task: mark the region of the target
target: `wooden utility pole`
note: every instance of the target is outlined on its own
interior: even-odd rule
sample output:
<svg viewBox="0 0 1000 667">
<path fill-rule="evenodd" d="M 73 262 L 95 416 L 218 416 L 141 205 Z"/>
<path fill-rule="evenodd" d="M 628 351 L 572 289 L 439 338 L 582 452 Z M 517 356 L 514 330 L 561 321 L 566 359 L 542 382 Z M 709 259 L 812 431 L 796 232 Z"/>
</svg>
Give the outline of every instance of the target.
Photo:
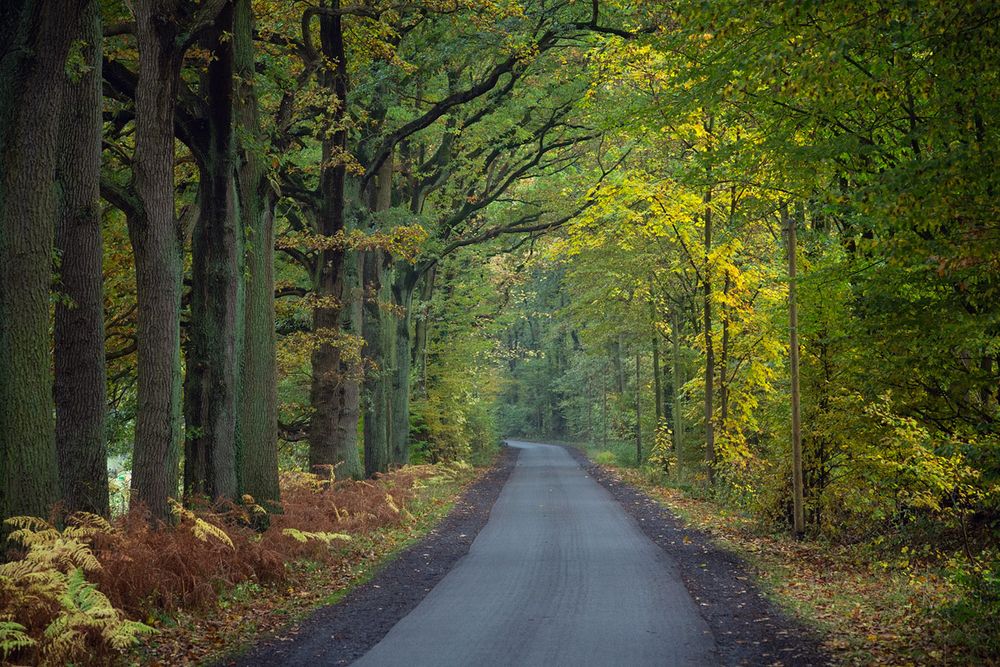
<svg viewBox="0 0 1000 667">
<path fill-rule="evenodd" d="M 795 222 L 789 215 L 787 202 L 782 202 L 781 207 L 781 217 L 787 236 L 788 271 L 789 277 L 790 354 L 791 392 L 791 432 L 793 479 L 793 526 L 796 536 L 802 536 L 804 532 L 803 474 L 801 440 L 799 371 L 799 359 L 796 275 L 796 231 Z"/>
</svg>

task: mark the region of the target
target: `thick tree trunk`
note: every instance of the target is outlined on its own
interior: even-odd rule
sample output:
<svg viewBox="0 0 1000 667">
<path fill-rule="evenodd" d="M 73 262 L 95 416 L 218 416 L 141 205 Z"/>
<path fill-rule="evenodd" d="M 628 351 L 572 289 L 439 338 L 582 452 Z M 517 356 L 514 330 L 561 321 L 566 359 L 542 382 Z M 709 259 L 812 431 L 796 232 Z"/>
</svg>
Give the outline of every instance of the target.
<svg viewBox="0 0 1000 667">
<path fill-rule="evenodd" d="M 392 461 L 390 445 L 392 417 L 391 412 L 392 401 L 389 394 L 392 386 L 393 372 L 387 363 L 394 358 L 390 346 L 395 339 L 395 329 L 387 319 L 381 304 L 390 300 L 387 286 L 392 259 L 382 249 L 364 252 L 362 279 L 365 291 L 363 306 L 363 325 L 365 372 L 362 396 L 364 420 L 363 430 L 365 459 L 365 472 L 368 477 L 387 470 Z"/>
<path fill-rule="evenodd" d="M 333 448 L 332 461 L 339 479 L 353 478 L 358 480 L 364 476 L 364 469 L 358 449 L 358 424 L 361 412 L 360 401 L 360 386 L 363 370 L 360 361 L 341 354 L 339 362 L 339 380 L 335 389 L 335 409 L 332 415 Z M 344 335 L 360 337 L 362 333 L 361 255 L 355 251 L 350 251 L 345 255 L 340 330 Z"/>
<path fill-rule="evenodd" d="M 244 248 L 245 269 L 243 326 L 244 334 L 239 366 L 239 397 L 236 419 L 236 449 L 237 471 L 240 491 L 251 496 L 259 503 L 279 501 L 277 437 L 277 391 L 274 289 L 274 197 L 266 177 L 266 169 L 257 144 L 261 137 L 257 98 L 254 83 L 253 13 L 250 0 L 236 0 L 233 30 L 234 68 L 236 73 L 235 98 L 235 117 L 239 163 L 237 186 L 238 200 L 246 241 Z"/>
<path fill-rule="evenodd" d="M 135 97 L 135 149 L 133 161 L 133 187 L 139 204 L 136 216 L 129 217 L 129 233 L 134 252 L 138 309 L 137 324 L 137 411 L 131 498 L 131 508 L 146 507 L 154 517 L 165 518 L 170 514 L 167 499 L 177 495 L 177 478 L 182 432 L 181 403 L 180 320 L 183 238 L 174 212 L 174 111 L 183 52 L 178 46 L 179 26 L 176 21 L 163 19 L 172 15 L 170 2 L 143 1 L 135 2 L 136 32 L 139 66 Z"/>
<path fill-rule="evenodd" d="M 49 352 L 49 301 L 56 208 L 52 185 L 55 172 L 61 102 L 65 86 L 65 59 L 83 2 L 33 2 L 26 0 L 4 0 L 0 5 L 0 162 L 4 166 L 0 175 L 0 519 L 15 515 L 46 516 L 59 495 L 52 396 L 51 358 Z"/>
<path fill-rule="evenodd" d="M 397 262 L 392 288 L 393 304 L 401 310 L 395 316 L 395 361 L 393 371 L 392 402 L 390 413 L 393 421 L 390 427 L 391 440 L 390 447 L 392 462 L 398 465 L 405 465 L 409 460 L 410 375 L 411 367 L 411 316 L 413 296 L 419 276 L 418 272 L 411 266 L 403 262 Z"/>
<path fill-rule="evenodd" d="M 363 311 L 363 325 L 365 372 L 363 395 L 364 417 L 365 472 L 368 476 L 387 470 L 393 461 L 392 440 L 392 429 L 395 423 L 392 410 L 394 406 L 392 393 L 395 382 L 395 372 L 397 333 L 394 314 L 386 313 L 383 304 L 392 304 L 393 261 L 389 253 L 379 249 L 364 252 L 362 280 L 364 290 Z M 392 200 L 393 159 L 391 155 L 381 166 L 370 206 L 373 212 L 377 213 L 389 210 Z"/>
<path fill-rule="evenodd" d="M 343 374 L 339 344 L 341 311 L 343 307 L 345 250 L 339 246 L 319 251 L 315 283 L 315 292 L 318 302 L 313 311 L 313 330 L 321 339 L 312 355 L 311 417 L 309 432 L 309 462 L 311 469 L 321 466 L 334 466 L 337 462 L 339 428 L 335 428 L 341 409 Z M 319 214 L 318 233 L 331 238 L 345 229 L 345 188 L 346 168 L 343 157 L 346 147 L 347 135 L 344 124 L 347 96 L 347 67 L 341 16 L 322 16 L 320 20 L 320 35 L 324 55 L 334 64 L 321 74 L 321 84 L 336 97 L 338 104 L 332 113 L 331 124 L 336 130 L 323 139 L 319 193 L 321 202 Z"/>
<path fill-rule="evenodd" d="M 86 70 L 70 78 L 60 120 L 60 145 L 56 178 L 60 201 L 56 230 L 56 248 L 60 259 L 58 290 L 61 296 L 56 305 L 54 327 L 56 437 L 62 503 L 68 511 L 84 511 L 107 516 L 109 512 L 106 429 L 106 372 L 104 342 L 102 252 L 100 198 L 100 171 L 102 128 L 101 53 L 102 31 L 99 2 L 89 1 L 78 17 L 77 36 L 84 44 L 82 55 Z"/>
<path fill-rule="evenodd" d="M 186 438 L 184 464 L 185 496 L 236 499 L 238 495 L 235 440 L 238 379 L 237 367 L 242 337 L 242 225 L 237 211 L 233 114 L 233 5 L 227 2 L 201 45 L 213 55 L 208 67 L 204 83 L 207 111 L 200 167 L 200 213 L 193 235 L 191 309 L 185 385 Z"/>
</svg>

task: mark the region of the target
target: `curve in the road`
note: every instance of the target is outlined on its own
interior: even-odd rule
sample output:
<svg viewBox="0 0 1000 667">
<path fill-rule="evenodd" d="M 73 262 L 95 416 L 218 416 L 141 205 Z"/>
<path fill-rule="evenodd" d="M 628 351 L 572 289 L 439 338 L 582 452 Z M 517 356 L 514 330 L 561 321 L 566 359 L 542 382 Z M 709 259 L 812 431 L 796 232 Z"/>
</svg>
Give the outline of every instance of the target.
<svg viewBox="0 0 1000 667">
<path fill-rule="evenodd" d="M 467 554 L 437 586 L 375 646 L 354 664 L 363 667 L 422 667 L 514 665 L 711 665 L 719 663 L 713 637 L 669 557 L 649 540 L 615 500 L 560 447 L 512 441 L 508 444 L 521 450 L 516 467 L 493 508 L 490 518 Z"/>
</svg>

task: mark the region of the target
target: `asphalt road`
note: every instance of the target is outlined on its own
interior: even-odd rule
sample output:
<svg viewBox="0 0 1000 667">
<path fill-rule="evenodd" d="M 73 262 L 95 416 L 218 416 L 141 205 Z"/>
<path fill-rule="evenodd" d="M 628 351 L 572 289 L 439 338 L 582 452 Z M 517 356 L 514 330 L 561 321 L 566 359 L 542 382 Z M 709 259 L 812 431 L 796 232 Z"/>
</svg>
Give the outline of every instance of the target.
<svg viewBox="0 0 1000 667">
<path fill-rule="evenodd" d="M 468 554 L 376 645 L 354 664 L 364 667 L 400 666 L 413 667 L 540 665 L 550 666 L 573 665 L 713 665 L 719 662 L 713 635 L 681 580 L 675 563 L 645 536 L 617 502 L 560 447 L 510 441 L 510 445 L 521 449 L 517 464 Z"/>
</svg>

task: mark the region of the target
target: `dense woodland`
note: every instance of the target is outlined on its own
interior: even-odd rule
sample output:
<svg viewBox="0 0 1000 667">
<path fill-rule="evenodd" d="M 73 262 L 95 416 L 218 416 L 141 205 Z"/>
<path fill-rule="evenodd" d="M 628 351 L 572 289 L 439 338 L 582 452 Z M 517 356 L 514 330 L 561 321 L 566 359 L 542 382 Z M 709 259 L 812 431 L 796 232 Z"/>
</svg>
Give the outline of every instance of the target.
<svg viewBox="0 0 1000 667">
<path fill-rule="evenodd" d="M 283 511 L 279 471 L 301 469 L 329 479 L 370 478 L 413 462 L 486 461 L 503 435 L 587 443 L 607 462 L 630 466 L 753 517 L 762 527 L 837 544 L 899 542 L 940 564 L 963 585 L 965 613 L 988 626 L 1000 619 L 1000 237 L 997 196 L 1000 185 L 1000 6 L 993 2 L 811 2 L 563 0 L 4 0 L 0 15 L 0 514 L 22 540 L 33 516 L 61 524 L 72 513 L 178 523 L 194 509 L 229 503 L 265 514 Z"/>
</svg>

